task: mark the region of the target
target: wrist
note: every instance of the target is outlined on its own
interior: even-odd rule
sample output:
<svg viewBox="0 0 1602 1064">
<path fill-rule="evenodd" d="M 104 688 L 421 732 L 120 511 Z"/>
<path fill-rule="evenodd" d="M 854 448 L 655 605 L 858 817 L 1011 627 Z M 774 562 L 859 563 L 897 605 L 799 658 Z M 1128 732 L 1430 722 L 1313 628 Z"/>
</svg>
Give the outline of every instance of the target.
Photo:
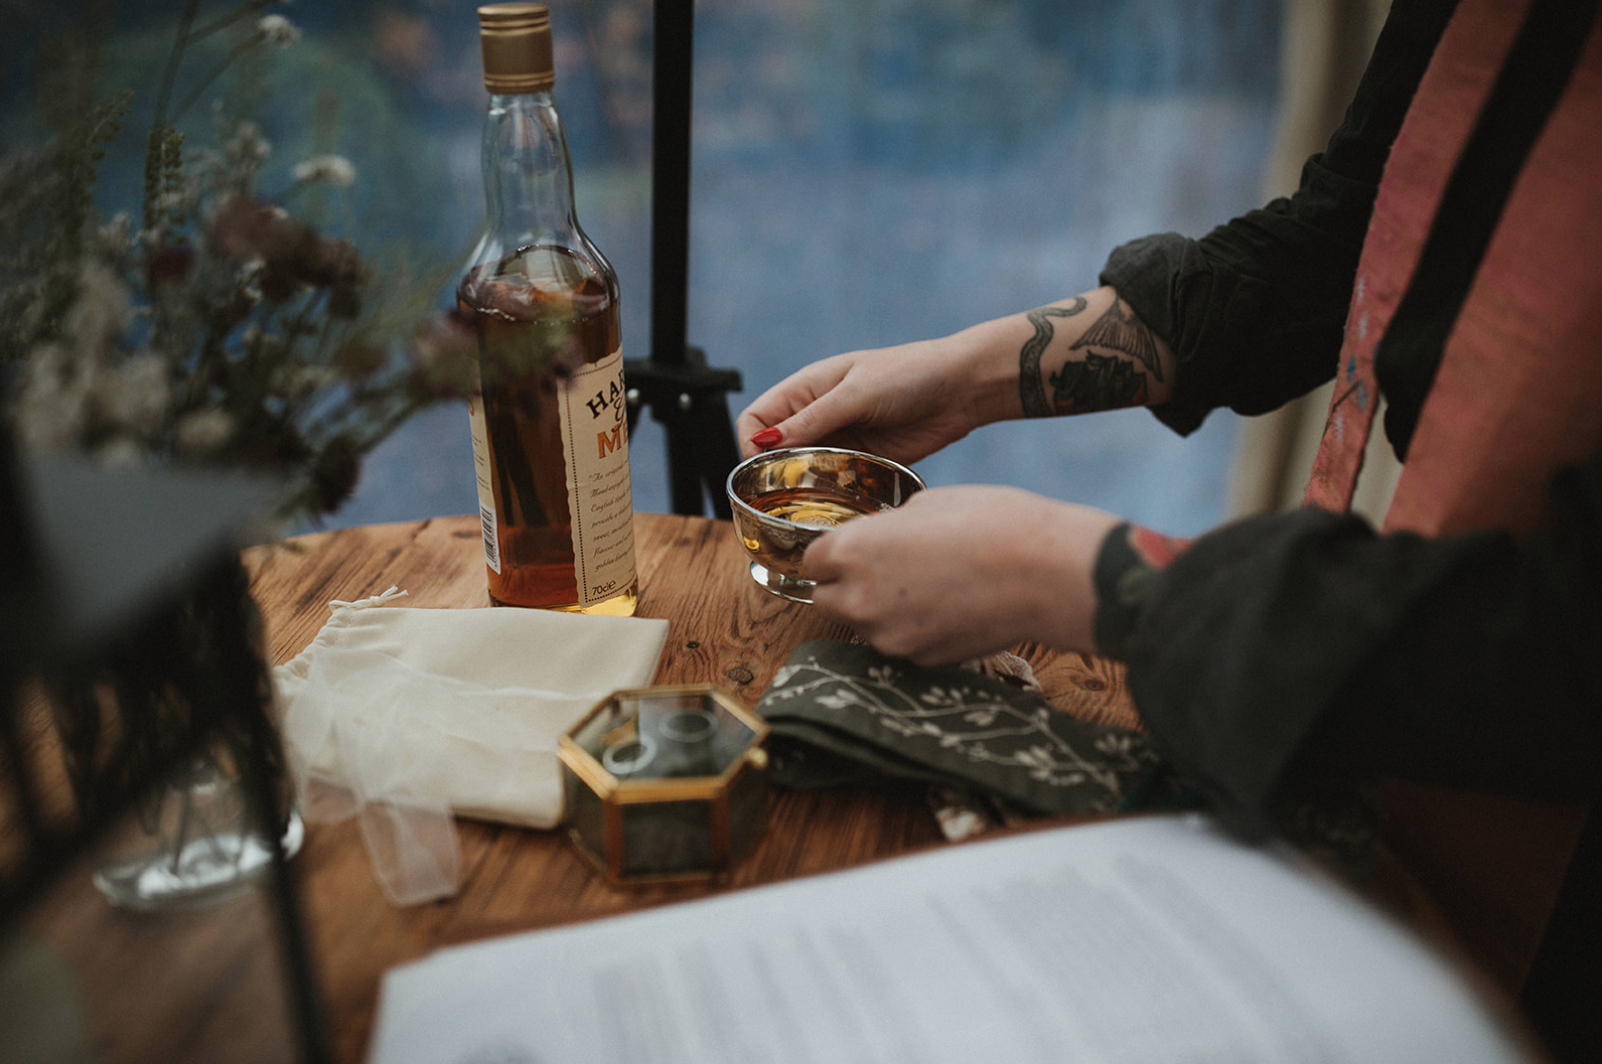
<svg viewBox="0 0 1602 1064">
<path fill-rule="evenodd" d="M 1110 530 L 1103 539 L 1098 550 L 1093 572 L 1093 583 L 1096 601 L 1093 625 L 1095 645 L 1100 654 L 1121 660 L 1126 659 L 1136 629 L 1158 574 L 1190 545 L 1191 540 L 1165 536 L 1141 526 L 1123 523 Z"/>
<path fill-rule="evenodd" d="M 1023 416 L 1019 401 L 1018 374 L 1018 350 L 1030 335 L 1030 327 L 1020 314 L 977 323 L 939 341 L 960 367 L 960 371 L 947 377 L 965 393 L 963 407 L 971 412 L 974 428 L 1000 421 L 1017 419 Z"/>
</svg>

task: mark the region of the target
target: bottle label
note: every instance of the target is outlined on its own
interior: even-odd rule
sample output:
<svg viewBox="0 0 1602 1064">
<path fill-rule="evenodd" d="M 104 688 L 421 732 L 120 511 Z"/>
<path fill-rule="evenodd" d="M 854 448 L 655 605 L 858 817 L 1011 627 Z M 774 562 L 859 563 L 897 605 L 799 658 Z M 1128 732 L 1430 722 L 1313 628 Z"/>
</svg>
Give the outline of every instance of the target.
<svg viewBox="0 0 1602 1064">
<path fill-rule="evenodd" d="M 626 589 L 635 579 L 632 497 L 627 444 L 627 420 L 623 381 L 623 360 L 620 348 L 598 362 L 579 367 L 566 388 L 559 390 L 560 431 L 569 460 L 567 466 L 572 543 L 581 606 L 588 606 Z"/>
<path fill-rule="evenodd" d="M 468 408 L 486 565 L 497 574 L 501 573 L 497 515 L 493 494 L 489 451 L 484 406 L 481 392 L 475 388 L 469 398 Z"/>
</svg>

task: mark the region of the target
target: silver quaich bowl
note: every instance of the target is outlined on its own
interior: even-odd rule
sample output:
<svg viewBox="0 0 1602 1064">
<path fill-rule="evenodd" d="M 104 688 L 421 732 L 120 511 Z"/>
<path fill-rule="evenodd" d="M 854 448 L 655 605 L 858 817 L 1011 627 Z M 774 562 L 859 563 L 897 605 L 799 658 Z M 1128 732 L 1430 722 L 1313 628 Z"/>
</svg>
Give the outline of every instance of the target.
<svg viewBox="0 0 1602 1064">
<path fill-rule="evenodd" d="M 804 447 L 769 451 L 745 460 L 730 473 L 726 483 L 735 528 L 750 559 L 749 571 L 756 583 L 777 596 L 810 604 L 815 585 L 802 574 L 802 562 L 807 546 L 816 538 L 845 521 L 895 507 L 926 486 L 919 476 L 909 469 L 888 459 L 852 450 L 823 447 Z"/>
</svg>

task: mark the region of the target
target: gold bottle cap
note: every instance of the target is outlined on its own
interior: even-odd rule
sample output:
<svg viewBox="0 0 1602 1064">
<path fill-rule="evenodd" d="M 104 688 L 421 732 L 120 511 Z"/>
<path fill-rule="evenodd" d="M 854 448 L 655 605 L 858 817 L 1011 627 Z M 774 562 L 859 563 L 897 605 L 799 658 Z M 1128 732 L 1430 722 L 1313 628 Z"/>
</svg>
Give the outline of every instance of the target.
<svg viewBox="0 0 1602 1064">
<path fill-rule="evenodd" d="M 531 3 L 499 3 L 479 7 L 477 11 L 481 25 L 481 46 L 486 89 L 493 94 L 536 92 L 551 89 L 555 82 L 548 6 Z"/>
</svg>

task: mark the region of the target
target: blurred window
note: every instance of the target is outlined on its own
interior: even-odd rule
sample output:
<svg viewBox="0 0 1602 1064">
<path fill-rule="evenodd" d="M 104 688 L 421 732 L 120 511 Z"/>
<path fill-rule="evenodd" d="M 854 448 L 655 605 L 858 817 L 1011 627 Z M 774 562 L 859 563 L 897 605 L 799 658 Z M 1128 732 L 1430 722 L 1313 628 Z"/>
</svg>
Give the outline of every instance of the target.
<svg viewBox="0 0 1602 1064">
<path fill-rule="evenodd" d="M 689 341 L 746 379 L 734 410 L 796 368 L 831 353 L 930 337 L 1091 288 L 1107 252 L 1117 243 L 1161 229 L 1196 235 L 1257 203 L 1278 99 L 1279 0 L 704 0 L 697 4 Z M 278 7 L 303 33 L 259 74 L 268 96 L 260 121 L 274 151 L 264 190 L 307 156 L 334 150 L 355 163 L 357 183 L 329 198 L 326 217 L 364 248 L 395 241 L 412 266 L 464 254 L 483 211 L 478 146 L 484 102 L 473 6 L 439 0 L 349 0 Z M 623 293 L 625 355 L 648 355 L 651 6 L 641 0 L 553 0 L 559 102 L 574 157 L 580 221 L 617 268 Z M 1225 411 L 1183 442 L 1141 410 L 1083 418 L 992 426 L 919 465 L 929 483 L 1002 482 L 1115 510 L 1175 533 L 1194 533 L 1222 519 L 1236 421 Z M 440 407 L 410 422 L 369 458 L 356 495 L 331 525 L 470 512 L 476 508 L 465 412 Z M 144 87 L 116 150 L 134 178 L 152 93 L 178 5 L 170 0 L 127 0 L 113 8 L 118 33 L 100 80 Z M 30 41 L 62 15 L 16 0 L 0 0 L 22 32 L 8 35 L 0 146 L 39 134 Z M 648 419 L 633 439 L 636 508 L 668 509 L 664 443 Z M 139 188 L 112 183 L 102 194 L 138 206 Z M 190 115 L 204 144 L 209 95 Z M 219 80 L 213 96 L 238 91 Z"/>
</svg>

